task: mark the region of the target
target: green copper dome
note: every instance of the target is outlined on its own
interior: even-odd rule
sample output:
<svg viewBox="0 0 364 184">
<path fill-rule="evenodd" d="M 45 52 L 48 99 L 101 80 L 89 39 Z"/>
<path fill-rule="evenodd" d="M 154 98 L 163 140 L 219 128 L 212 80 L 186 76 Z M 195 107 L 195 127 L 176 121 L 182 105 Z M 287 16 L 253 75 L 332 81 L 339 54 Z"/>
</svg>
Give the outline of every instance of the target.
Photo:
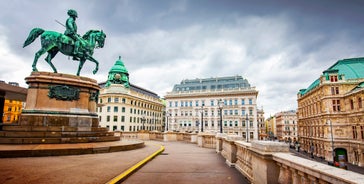
<svg viewBox="0 0 364 184">
<path fill-rule="evenodd" d="M 106 87 L 110 86 L 112 84 L 122 84 L 127 88 L 129 88 L 129 75 L 127 70 L 124 65 L 125 64 L 121 61 L 121 57 L 119 55 L 119 59 L 115 62 L 114 66 L 110 69 L 108 76 L 108 80 L 105 86 Z"/>
<path fill-rule="evenodd" d="M 127 69 L 126 69 L 124 64 L 121 59 L 121 56 L 119 56 L 119 59 L 115 62 L 114 66 L 110 69 L 109 73 L 128 73 Z"/>
</svg>

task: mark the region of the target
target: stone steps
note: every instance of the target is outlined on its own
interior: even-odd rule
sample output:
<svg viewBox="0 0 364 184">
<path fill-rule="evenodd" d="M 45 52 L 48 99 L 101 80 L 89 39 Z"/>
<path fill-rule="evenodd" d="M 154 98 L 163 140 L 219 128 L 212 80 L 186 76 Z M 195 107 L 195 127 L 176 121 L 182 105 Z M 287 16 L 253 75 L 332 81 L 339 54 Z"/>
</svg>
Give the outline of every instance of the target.
<svg viewBox="0 0 364 184">
<path fill-rule="evenodd" d="M 59 137 L 54 138 L 52 137 L 41 138 L 25 137 L 0 137 L 0 144 L 54 144 L 75 143 L 85 143 L 98 142 L 119 141 L 121 137 L 109 136 L 104 136 L 102 137 L 67 137 L 69 138 Z"/>
<path fill-rule="evenodd" d="M 59 131 L 66 132 L 88 131 L 93 131 L 91 132 L 98 131 L 108 131 L 108 129 L 104 127 L 79 127 L 61 126 L 31 126 L 13 125 L 3 125 L 2 130 L 5 131 L 42 131 L 55 132 Z"/>
<path fill-rule="evenodd" d="M 21 137 L 25 138 L 27 137 L 40 138 L 53 137 L 51 138 L 62 137 L 66 138 L 69 137 L 91 137 L 110 136 L 114 136 L 114 133 L 108 132 L 79 132 L 81 131 L 75 132 L 65 132 L 57 131 L 59 132 L 54 131 L 50 132 L 51 131 L 26 131 L 28 132 L 22 131 L 0 131 L 0 137 L 5 137 L 12 138 Z"/>
<path fill-rule="evenodd" d="M 14 125 L 3 125 L 0 134 L 0 144 L 53 144 L 76 143 L 87 143 L 98 142 L 119 141 L 121 137 L 115 137 L 113 132 L 108 132 L 108 128 L 96 127 L 81 127 L 59 126 L 36 126 Z"/>
</svg>

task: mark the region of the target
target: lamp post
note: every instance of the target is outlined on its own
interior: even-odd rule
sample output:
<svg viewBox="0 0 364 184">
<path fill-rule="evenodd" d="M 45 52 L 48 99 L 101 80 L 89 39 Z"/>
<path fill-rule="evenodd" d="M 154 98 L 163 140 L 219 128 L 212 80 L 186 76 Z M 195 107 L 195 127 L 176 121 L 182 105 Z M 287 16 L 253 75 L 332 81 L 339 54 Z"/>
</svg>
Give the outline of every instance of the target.
<svg viewBox="0 0 364 184">
<path fill-rule="evenodd" d="M 145 126 L 144 126 L 146 118 L 145 117 L 145 113 L 144 113 L 141 120 L 142 120 L 142 130 L 145 130 Z"/>
<path fill-rule="evenodd" d="M 201 114 L 201 132 L 205 131 L 204 130 L 203 114 L 204 112 L 204 105 L 203 103 L 200 109 L 196 109 L 197 112 L 198 110 Z"/>
<path fill-rule="evenodd" d="M 223 133 L 222 126 L 222 110 L 224 103 L 222 99 L 219 99 L 218 104 L 219 109 L 220 113 L 220 133 Z"/>
<path fill-rule="evenodd" d="M 333 131 L 332 122 L 329 120 L 328 120 L 330 125 L 331 133 L 331 140 L 332 150 L 333 164 L 335 161 L 335 157 L 334 146 L 333 135 Z"/>
<path fill-rule="evenodd" d="M 248 115 L 246 112 L 246 128 L 247 126 L 246 130 L 246 134 L 247 142 L 249 142 L 249 135 L 250 137 L 249 132 L 249 124 L 248 119 L 249 121 Z"/>
<path fill-rule="evenodd" d="M 166 120 L 167 118 L 166 125 L 166 130 L 168 133 L 168 126 L 169 122 L 168 124 L 168 119 L 171 114 L 168 112 L 166 114 Z"/>
</svg>

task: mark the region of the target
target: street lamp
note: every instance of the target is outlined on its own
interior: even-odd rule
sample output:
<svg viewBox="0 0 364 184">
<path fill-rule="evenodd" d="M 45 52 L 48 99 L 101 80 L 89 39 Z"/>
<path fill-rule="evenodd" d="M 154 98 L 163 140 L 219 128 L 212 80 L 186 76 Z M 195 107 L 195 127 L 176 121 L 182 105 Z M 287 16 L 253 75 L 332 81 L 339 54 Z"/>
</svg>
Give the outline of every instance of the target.
<svg viewBox="0 0 364 184">
<path fill-rule="evenodd" d="M 142 130 L 145 130 L 144 124 L 146 119 L 145 117 L 145 113 L 144 113 L 141 120 L 142 120 Z"/>
<path fill-rule="evenodd" d="M 251 136 L 247 133 L 249 133 L 249 124 L 248 119 L 249 121 L 248 115 L 246 112 L 246 128 L 247 126 L 246 130 L 246 134 L 247 142 L 249 142 L 249 136 Z"/>
<path fill-rule="evenodd" d="M 329 120 L 328 120 L 330 125 L 331 133 L 331 138 L 332 150 L 333 164 L 335 161 L 335 157 L 334 146 L 333 135 L 333 131 L 332 122 Z"/>
<path fill-rule="evenodd" d="M 224 103 L 222 99 L 219 99 L 218 104 L 218 105 L 220 112 L 220 133 L 223 133 L 222 126 L 222 110 Z"/>
<path fill-rule="evenodd" d="M 197 112 L 198 110 L 201 114 L 201 132 L 205 131 L 204 130 L 204 128 L 203 115 L 205 108 L 204 110 L 204 105 L 203 103 L 200 109 L 196 109 Z"/>
<path fill-rule="evenodd" d="M 166 130 L 168 133 L 168 123 L 169 125 L 168 120 L 169 116 L 171 116 L 170 112 L 167 112 L 166 115 L 166 120 L 167 118 L 166 125 Z"/>
</svg>

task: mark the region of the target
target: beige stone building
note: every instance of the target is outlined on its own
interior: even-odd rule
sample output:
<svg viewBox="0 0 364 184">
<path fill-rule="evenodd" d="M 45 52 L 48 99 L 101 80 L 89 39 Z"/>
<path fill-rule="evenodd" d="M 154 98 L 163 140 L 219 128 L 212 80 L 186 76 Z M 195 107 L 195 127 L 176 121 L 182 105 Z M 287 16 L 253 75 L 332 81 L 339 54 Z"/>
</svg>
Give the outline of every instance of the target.
<svg viewBox="0 0 364 184">
<path fill-rule="evenodd" d="M 108 79 L 106 82 L 99 84 L 102 88 L 99 95 L 98 113 L 100 125 L 103 127 L 108 127 L 110 131 L 126 131 L 126 132 L 143 130 L 158 131 L 163 131 L 164 124 L 163 117 L 164 104 L 159 96 L 155 93 L 137 86 L 129 83 L 129 74 L 120 58 L 119 58 L 109 72 Z"/>
<path fill-rule="evenodd" d="M 220 132 L 220 119 L 222 118 L 222 131 L 229 134 L 235 134 L 246 138 L 249 134 L 249 140 L 258 139 L 258 116 L 257 101 L 258 91 L 248 83 L 248 81 L 240 76 L 233 76 L 229 77 L 224 77 L 184 80 L 179 84 L 175 85 L 172 92 L 167 93 L 165 97 L 166 103 L 166 112 L 169 131 L 192 132 L 211 132 L 213 133 Z M 220 109 L 223 114 L 220 118 Z M 260 115 L 265 113 L 261 110 Z"/>
<path fill-rule="evenodd" d="M 278 137 L 275 136 L 277 135 L 276 128 L 276 120 L 275 116 L 272 116 L 268 118 L 265 120 L 265 124 L 267 136 L 268 141 L 269 140 L 274 140 Z"/>
<path fill-rule="evenodd" d="M 322 157 L 329 161 L 335 160 L 336 161 L 347 161 L 355 165 L 364 166 L 364 110 L 363 106 L 364 90 L 364 58 L 353 58 L 340 60 L 323 72 L 323 74 L 306 89 L 300 90 L 298 94 L 298 112 L 299 140 L 302 149 L 318 157 Z"/>
<path fill-rule="evenodd" d="M 294 143 L 297 139 L 298 132 L 297 123 L 297 118 L 296 111 L 292 110 L 290 111 L 285 111 L 275 114 L 276 134 L 278 140 L 281 141 L 292 143 Z"/>
</svg>

